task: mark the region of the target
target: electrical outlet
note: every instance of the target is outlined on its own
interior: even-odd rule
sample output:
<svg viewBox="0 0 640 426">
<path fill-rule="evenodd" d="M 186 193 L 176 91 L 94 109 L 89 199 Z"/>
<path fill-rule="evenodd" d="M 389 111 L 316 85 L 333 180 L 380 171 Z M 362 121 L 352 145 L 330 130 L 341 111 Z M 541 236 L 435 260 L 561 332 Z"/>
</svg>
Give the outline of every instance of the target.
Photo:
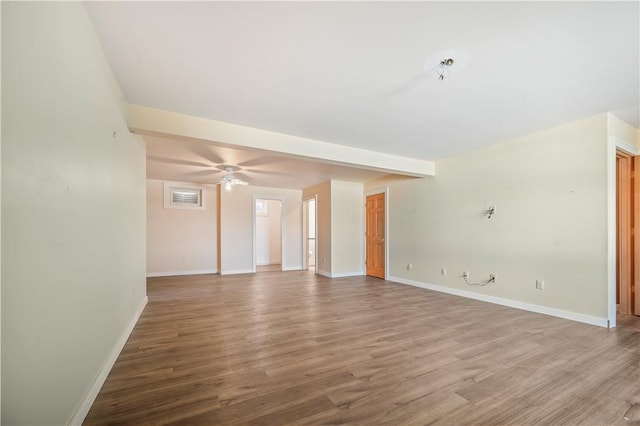
<svg viewBox="0 0 640 426">
<path fill-rule="evenodd" d="M 544 290 L 544 286 L 545 284 L 544 280 L 536 280 L 536 289 L 540 290 Z"/>
<path fill-rule="evenodd" d="M 469 278 L 470 274 L 468 271 L 463 271 L 462 277 L 465 278 Z"/>
<path fill-rule="evenodd" d="M 446 276 L 447 275 L 447 271 L 446 267 L 442 266 L 444 267 L 441 267 L 441 274 L 442 276 Z"/>
<path fill-rule="evenodd" d="M 408 265 L 407 263 L 407 269 L 408 271 L 412 271 L 413 267 L 413 264 L 409 263 Z"/>
</svg>

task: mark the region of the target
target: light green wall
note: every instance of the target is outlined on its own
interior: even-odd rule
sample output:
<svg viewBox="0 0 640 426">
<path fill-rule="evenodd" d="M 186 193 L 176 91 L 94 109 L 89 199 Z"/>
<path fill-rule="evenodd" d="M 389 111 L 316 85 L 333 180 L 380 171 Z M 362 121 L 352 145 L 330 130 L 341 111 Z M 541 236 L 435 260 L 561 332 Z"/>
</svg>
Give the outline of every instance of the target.
<svg viewBox="0 0 640 426">
<path fill-rule="evenodd" d="M 126 104 L 108 65 L 82 2 L 2 3 L 2 395 L 2 424 L 64 424 L 71 421 L 90 389 L 145 300 L 145 147 L 141 140 L 127 131 Z"/>
<path fill-rule="evenodd" d="M 361 183 L 331 180 L 331 251 L 332 255 L 331 264 L 331 272 L 333 276 L 360 275 L 364 273 L 364 207 L 363 184 Z"/>
<path fill-rule="evenodd" d="M 437 162 L 435 178 L 371 182 L 364 190 L 389 185 L 389 273 L 393 277 L 513 300 L 606 319 L 607 315 L 607 114 L 597 116 L 546 130 L 515 140 L 495 145 Z M 486 280 L 491 272 L 497 275 L 497 282 L 484 287 L 469 287 L 460 277 L 464 270 L 470 271 L 472 281 Z M 492 205 L 496 206 L 496 213 L 490 220 L 482 213 Z M 545 280 L 545 291 L 535 289 L 535 279 Z M 441 276 L 441 267 L 447 267 L 447 276 Z M 412 272 L 406 269 L 409 263 L 414 264 Z"/>
<path fill-rule="evenodd" d="M 334 277 L 356 275 L 362 275 L 364 271 L 364 200 L 362 183 L 332 180 L 307 188 L 303 192 L 303 198 L 317 195 L 318 272 L 324 275 Z"/>
</svg>

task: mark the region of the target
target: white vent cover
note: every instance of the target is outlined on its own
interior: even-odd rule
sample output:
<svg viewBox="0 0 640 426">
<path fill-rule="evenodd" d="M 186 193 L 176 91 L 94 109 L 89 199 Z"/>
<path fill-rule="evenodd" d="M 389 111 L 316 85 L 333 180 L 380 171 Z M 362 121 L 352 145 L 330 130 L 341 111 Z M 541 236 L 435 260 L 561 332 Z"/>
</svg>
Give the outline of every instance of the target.
<svg viewBox="0 0 640 426">
<path fill-rule="evenodd" d="M 171 188 L 171 200 L 172 204 L 182 204 L 200 206 L 200 199 L 201 191 L 192 189 L 180 188 Z"/>
<path fill-rule="evenodd" d="M 204 199 L 205 192 L 203 187 L 191 184 L 178 182 L 164 182 L 164 208 L 185 209 L 193 209 L 202 210 L 205 208 Z"/>
</svg>

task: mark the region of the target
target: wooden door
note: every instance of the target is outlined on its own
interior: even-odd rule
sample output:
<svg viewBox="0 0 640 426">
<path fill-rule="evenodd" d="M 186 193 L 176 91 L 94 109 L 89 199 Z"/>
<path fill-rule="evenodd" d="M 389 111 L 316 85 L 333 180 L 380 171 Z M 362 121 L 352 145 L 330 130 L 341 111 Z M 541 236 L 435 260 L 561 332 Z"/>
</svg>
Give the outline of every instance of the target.
<svg viewBox="0 0 640 426">
<path fill-rule="evenodd" d="M 637 280 L 635 265 L 638 263 L 634 228 L 638 220 L 638 213 L 635 205 L 637 201 L 634 193 L 637 192 L 637 185 L 634 185 L 634 169 L 638 161 L 626 153 L 618 151 L 616 161 L 616 182 L 617 186 L 616 203 L 617 246 L 616 267 L 616 300 L 620 314 L 640 314 L 640 309 L 636 289 L 639 288 L 635 285 Z"/>
<path fill-rule="evenodd" d="M 366 275 L 385 279 L 385 193 L 371 195 L 366 197 Z"/>
<path fill-rule="evenodd" d="M 640 155 L 633 157 L 632 173 L 631 177 L 632 181 L 633 198 L 632 203 L 633 208 L 631 237 L 633 242 L 632 285 L 631 293 L 634 295 L 634 305 L 633 314 L 640 316 L 640 228 Z"/>
</svg>

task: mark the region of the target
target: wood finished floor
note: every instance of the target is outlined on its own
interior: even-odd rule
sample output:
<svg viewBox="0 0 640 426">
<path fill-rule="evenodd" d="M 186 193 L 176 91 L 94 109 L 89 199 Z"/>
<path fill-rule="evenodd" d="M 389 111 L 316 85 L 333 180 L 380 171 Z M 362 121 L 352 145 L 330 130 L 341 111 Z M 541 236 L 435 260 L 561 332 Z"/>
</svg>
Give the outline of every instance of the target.
<svg viewBox="0 0 640 426">
<path fill-rule="evenodd" d="M 410 425 L 632 425 L 622 417 L 632 402 L 640 402 L 640 317 L 622 317 L 618 328 L 611 330 L 364 277 L 329 279 L 304 272 L 269 272 L 253 275 L 226 276 L 208 275 L 148 279 L 149 302 L 87 417 L 85 425 L 122 424 L 190 424 L 323 425 L 327 424 Z"/>
</svg>

